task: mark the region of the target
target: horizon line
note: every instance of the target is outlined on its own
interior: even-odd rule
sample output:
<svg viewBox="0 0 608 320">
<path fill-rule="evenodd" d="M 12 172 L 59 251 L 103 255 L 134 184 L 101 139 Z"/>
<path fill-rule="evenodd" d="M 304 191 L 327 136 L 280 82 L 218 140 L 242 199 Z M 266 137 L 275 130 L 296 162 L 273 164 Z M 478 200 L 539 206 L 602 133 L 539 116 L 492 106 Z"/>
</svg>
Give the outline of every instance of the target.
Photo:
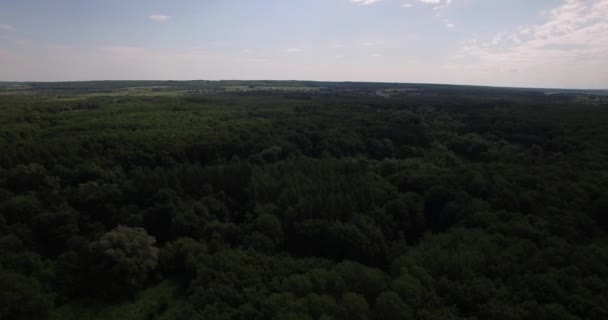
<svg viewBox="0 0 608 320">
<path fill-rule="evenodd" d="M 608 87 L 604 88 L 566 87 L 555 87 L 515 86 L 484 84 L 462 84 L 452 83 L 430 82 L 410 82 L 388 81 L 372 81 L 350 80 L 308 80 L 286 79 L 182 79 L 178 80 L 172 79 L 124 79 L 120 80 L 114 79 L 93 79 L 89 80 L 30 80 L 22 81 L 0 80 L 0 83 L 73 83 L 96 82 L 185 82 L 204 81 L 211 82 L 234 81 L 246 82 L 265 81 L 288 82 L 312 82 L 321 83 L 325 82 L 334 83 L 361 83 L 384 84 L 422 85 L 451 86 L 472 87 L 493 88 L 516 89 L 541 90 L 572 90 L 595 91 L 608 91 Z"/>
</svg>

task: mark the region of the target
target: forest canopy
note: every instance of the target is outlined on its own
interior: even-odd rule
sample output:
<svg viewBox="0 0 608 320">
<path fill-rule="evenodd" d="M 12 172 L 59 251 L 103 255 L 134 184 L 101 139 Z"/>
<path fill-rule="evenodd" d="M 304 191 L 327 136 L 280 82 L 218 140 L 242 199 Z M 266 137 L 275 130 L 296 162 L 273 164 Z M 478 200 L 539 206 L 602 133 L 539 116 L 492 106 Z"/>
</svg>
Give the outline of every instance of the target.
<svg viewBox="0 0 608 320">
<path fill-rule="evenodd" d="M 608 319 L 608 97 L 600 92 L 547 92 L 536 90 L 411 84 L 238 81 L 130 82 L 26 83 L 19 86 L 0 86 L 0 319 L 324 319 Z"/>
</svg>

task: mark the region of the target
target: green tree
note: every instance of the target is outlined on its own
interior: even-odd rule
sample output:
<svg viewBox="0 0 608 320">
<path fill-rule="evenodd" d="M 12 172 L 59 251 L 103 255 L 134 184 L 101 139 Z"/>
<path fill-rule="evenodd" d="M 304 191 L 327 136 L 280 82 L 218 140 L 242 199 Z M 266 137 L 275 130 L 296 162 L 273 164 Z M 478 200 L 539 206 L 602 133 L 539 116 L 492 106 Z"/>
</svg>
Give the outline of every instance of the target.
<svg viewBox="0 0 608 320">
<path fill-rule="evenodd" d="M 422 197 L 416 193 L 409 192 L 411 193 L 401 194 L 395 199 L 386 204 L 386 212 L 392 217 L 398 228 L 404 232 L 405 238 L 411 241 L 417 240 L 425 230 L 424 201 Z"/>
<path fill-rule="evenodd" d="M 46 319 L 48 316 L 48 312 L 52 305 L 52 301 L 50 296 L 44 292 L 40 284 L 37 280 L 12 272 L 0 269 L 0 319 L 5 320 L 15 320 Z"/>
<path fill-rule="evenodd" d="M 158 261 L 158 250 L 155 245 L 156 240 L 147 234 L 145 230 L 141 228 L 131 228 L 123 226 L 119 226 L 103 235 L 100 239 L 90 244 L 90 250 L 92 254 L 92 269 L 94 278 L 98 280 L 97 288 L 103 292 L 109 294 L 118 294 L 123 293 L 128 294 L 144 285 L 151 272 L 156 269 Z"/>
<path fill-rule="evenodd" d="M 593 205 L 592 212 L 594 217 L 598 223 L 604 230 L 608 230 L 608 195 L 604 195 L 594 202 Z"/>
<path fill-rule="evenodd" d="M 56 255 L 62 251 L 67 241 L 79 232 L 77 213 L 72 209 L 68 207 L 64 207 L 57 211 L 42 213 L 34 217 L 32 223 L 34 236 L 41 251 L 44 253 L 52 255 Z"/>
<path fill-rule="evenodd" d="M 369 306 L 365 298 L 358 294 L 351 292 L 346 292 L 342 297 L 340 304 L 340 319 L 347 320 L 363 320 L 369 318 Z"/>
<path fill-rule="evenodd" d="M 381 293 L 376 300 L 374 308 L 375 319 L 390 320 L 404 320 L 411 319 L 413 314 L 412 310 L 409 306 L 404 303 L 400 296 L 396 293 L 391 291 Z"/>
<path fill-rule="evenodd" d="M 10 171 L 7 180 L 7 185 L 11 191 L 19 192 L 41 190 L 48 187 L 53 187 L 57 186 L 56 177 L 49 176 L 46 168 L 41 165 L 35 163 L 31 163 L 26 165 L 19 165 Z"/>
</svg>

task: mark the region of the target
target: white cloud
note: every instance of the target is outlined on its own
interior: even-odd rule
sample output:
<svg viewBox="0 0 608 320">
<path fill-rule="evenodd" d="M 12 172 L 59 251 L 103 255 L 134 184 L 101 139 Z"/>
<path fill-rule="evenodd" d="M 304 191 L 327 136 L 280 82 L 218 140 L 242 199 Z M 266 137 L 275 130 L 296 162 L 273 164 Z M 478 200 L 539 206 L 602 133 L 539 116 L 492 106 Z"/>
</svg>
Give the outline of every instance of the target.
<svg viewBox="0 0 608 320">
<path fill-rule="evenodd" d="M 433 5 L 433 10 L 440 10 L 445 8 L 449 6 L 453 3 L 453 0 L 412 0 L 415 1 L 420 2 L 420 3 L 428 5 Z"/>
<path fill-rule="evenodd" d="M 351 0 L 352 3 L 360 4 L 365 5 L 369 5 L 380 1 L 382 0 Z"/>
<path fill-rule="evenodd" d="M 155 15 L 150 15 L 148 18 L 153 21 L 158 22 L 165 22 L 169 20 L 170 18 L 170 16 L 159 14 L 153 14 Z"/>
<path fill-rule="evenodd" d="M 543 78 L 561 82 L 556 85 L 573 86 L 575 81 L 583 82 L 587 87 L 608 87 L 608 52 L 608 0 L 564 0 L 561 5 L 547 13 L 545 22 L 532 26 L 523 26 L 510 32 L 499 32 L 486 42 L 472 41 L 463 45 L 461 58 L 475 62 L 469 67 L 479 70 L 503 72 L 507 70 L 518 70 L 520 75 L 527 72 L 531 80 Z"/>
<path fill-rule="evenodd" d="M 449 6 L 453 3 L 453 0 L 445 0 L 440 4 L 434 7 L 433 10 L 440 10 L 445 8 Z"/>
<path fill-rule="evenodd" d="M 8 30 L 10 31 L 15 30 L 15 27 L 9 24 L 0 23 L 0 30 Z"/>
<path fill-rule="evenodd" d="M 300 48 L 290 48 L 286 50 L 288 51 L 286 52 L 290 53 L 294 53 L 302 51 Z"/>
<path fill-rule="evenodd" d="M 451 29 L 455 27 L 455 24 L 445 18 L 441 11 L 441 10 L 446 8 L 452 4 L 455 0 L 409 0 L 412 1 L 416 1 L 416 2 L 431 8 L 435 12 L 433 17 L 440 19 L 445 27 Z M 407 3 L 401 6 L 408 8 L 414 5 Z"/>
<path fill-rule="evenodd" d="M 439 10 L 447 7 L 453 3 L 453 0 L 409 0 L 412 1 L 417 2 L 428 5 L 433 5 L 433 10 Z M 363 5 L 370 5 L 381 1 L 383 0 L 350 0 L 351 4 L 352 3 Z M 401 6 L 407 8 L 414 6 L 410 3 L 406 3 Z"/>
</svg>

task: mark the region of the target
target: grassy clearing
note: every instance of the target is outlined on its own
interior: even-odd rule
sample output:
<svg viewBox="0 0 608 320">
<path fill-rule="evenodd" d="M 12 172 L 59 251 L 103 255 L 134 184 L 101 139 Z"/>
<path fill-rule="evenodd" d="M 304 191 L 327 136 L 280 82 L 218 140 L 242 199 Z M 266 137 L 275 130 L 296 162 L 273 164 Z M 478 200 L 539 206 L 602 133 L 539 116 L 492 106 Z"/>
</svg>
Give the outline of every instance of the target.
<svg viewBox="0 0 608 320">
<path fill-rule="evenodd" d="M 34 92 L 29 90 L 30 89 L 18 89 L 12 90 L 0 89 L 0 95 L 3 96 L 23 96 L 27 95 L 28 96 L 35 95 L 35 93 Z"/>
<path fill-rule="evenodd" d="M 188 90 L 173 90 L 169 87 L 129 87 L 129 88 L 113 90 L 110 92 L 99 92 L 83 93 L 71 95 L 59 95 L 51 100 L 58 101 L 70 101 L 90 98 L 103 97 L 151 97 L 174 96 L 181 96 L 186 94 Z"/>
<path fill-rule="evenodd" d="M 123 90 L 117 90 L 110 93 L 91 93 L 83 95 L 85 97 L 111 96 L 174 96 L 186 94 L 187 90 L 170 90 L 170 88 L 160 87 L 130 87 Z"/>
</svg>

